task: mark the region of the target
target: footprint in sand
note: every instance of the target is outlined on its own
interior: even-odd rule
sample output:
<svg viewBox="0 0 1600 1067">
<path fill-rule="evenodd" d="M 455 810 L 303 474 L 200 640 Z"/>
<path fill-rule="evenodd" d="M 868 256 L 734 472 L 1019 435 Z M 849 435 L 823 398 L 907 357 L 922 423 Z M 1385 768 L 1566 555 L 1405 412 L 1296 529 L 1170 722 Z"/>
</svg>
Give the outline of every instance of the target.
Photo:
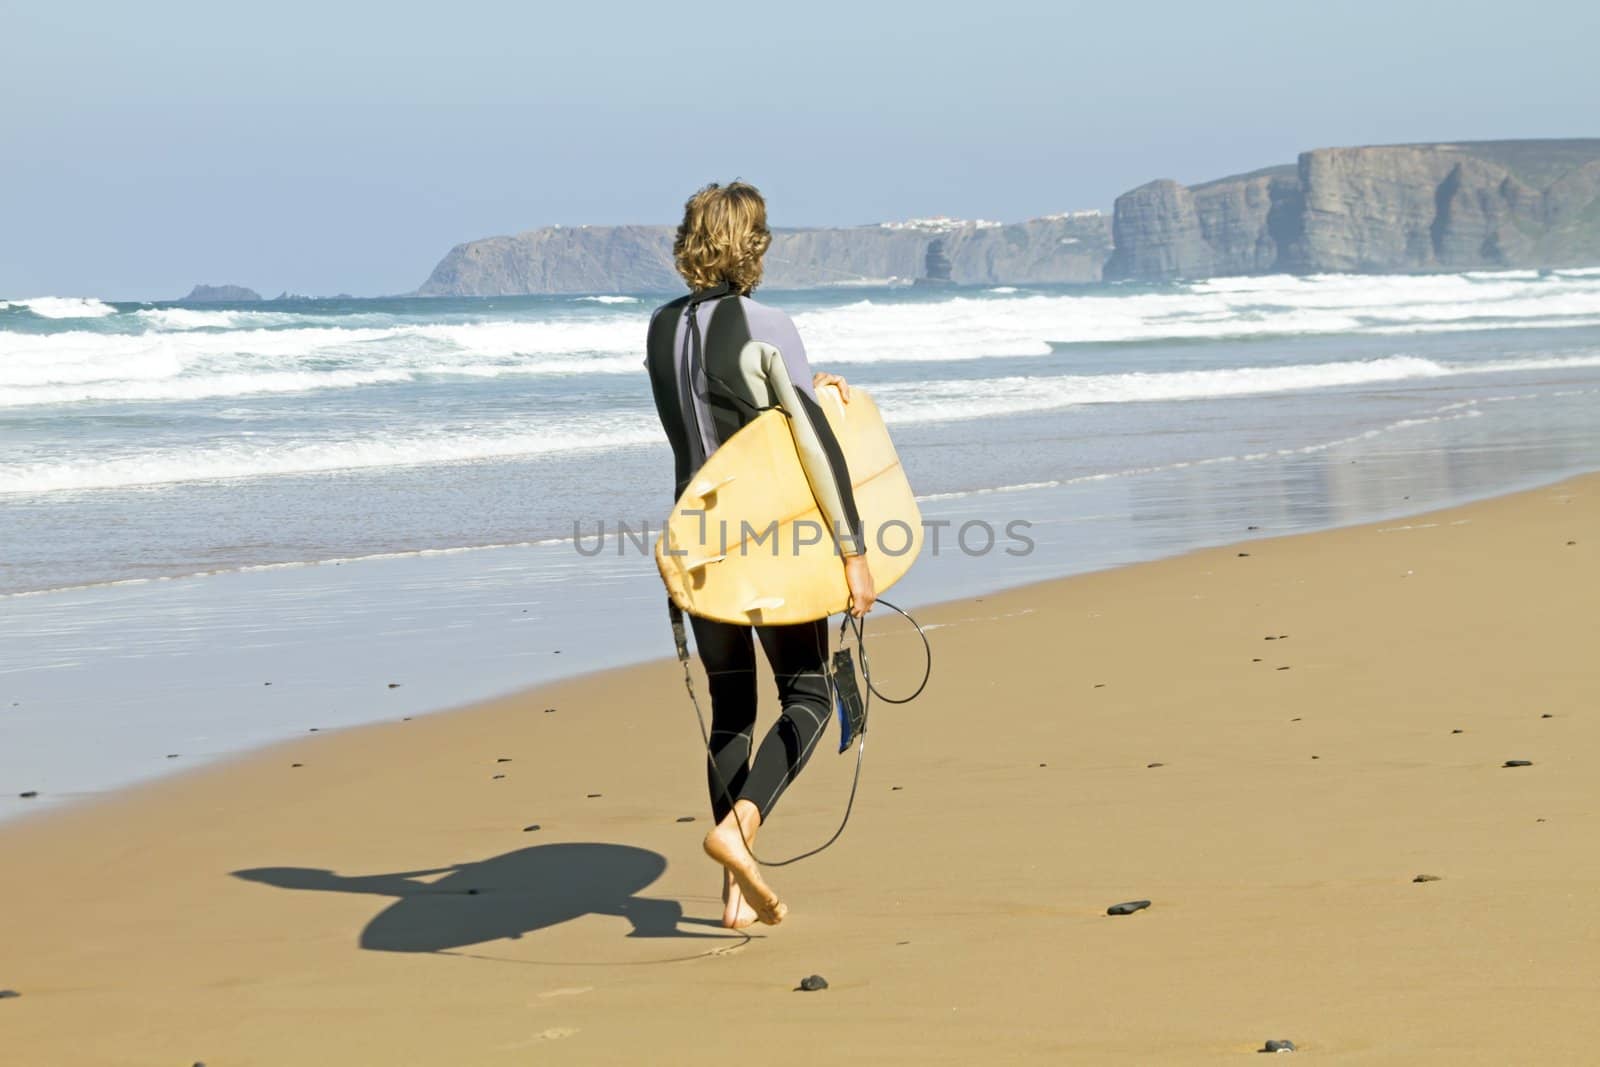
<svg viewBox="0 0 1600 1067">
<path fill-rule="evenodd" d="M 594 987 L 566 987 L 545 991 L 538 994 L 541 999 L 545 999 L 557 997 L 576 996 L 592 991 Z"/>
</svg>

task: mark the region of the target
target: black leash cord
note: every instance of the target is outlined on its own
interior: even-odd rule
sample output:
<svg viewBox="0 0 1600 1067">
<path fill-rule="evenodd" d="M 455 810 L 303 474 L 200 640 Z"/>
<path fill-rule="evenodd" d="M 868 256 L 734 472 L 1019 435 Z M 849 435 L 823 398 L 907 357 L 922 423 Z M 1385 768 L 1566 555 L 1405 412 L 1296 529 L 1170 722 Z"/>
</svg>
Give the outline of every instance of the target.
<svg viewBox="0 0 1600 1067">
<path fill-rule="evenodd" d="M 840 624 L 839 639 L 841 648 L 847 628 L 854 631 L 861 660 L 862 675 L 867 685 L 867 693 L 863 699 L 863 721 L 870 722 L 870 700 L 875 695 L 887 703 L 901 705 L 911 702 L 924 690 L 931 676 L 932 659 L 931 648 L 921 627 L 910 614 L 891 602 L 878 598 L 875 603 L 888 607 L 908 620 L 915 629 L 923 644 L 925 655 L 925 671 L 920 683 L 909 696 L 897 699 L 883 695 L 873 684 L 866 652 L 864 621 L 846 613 Z M 682 611 L 669 600 L 669 608 L 679 660 L 683 668 L 685 684 L 699 724 L 711 773 L 730 812 L 734 811 L 735 799 L 717 769 L 709 738 L 709 732 L 693 683 Z M 766 860 L 756 853 L 735 813 L 735 823 L 744 844 L 754 860 L 763 867 L 786 866 L 821 853 L 837 841 L 848 824 L 858 790 L 867 730 L 864 724 L 859 741 L 850 792 L 840 824 L 828 839 L 814 848 L 783 860 Z M 836 702 L 832 677 L 825 660 L 824 671 L 827 676 L 830 703 Z"/>
</svg>

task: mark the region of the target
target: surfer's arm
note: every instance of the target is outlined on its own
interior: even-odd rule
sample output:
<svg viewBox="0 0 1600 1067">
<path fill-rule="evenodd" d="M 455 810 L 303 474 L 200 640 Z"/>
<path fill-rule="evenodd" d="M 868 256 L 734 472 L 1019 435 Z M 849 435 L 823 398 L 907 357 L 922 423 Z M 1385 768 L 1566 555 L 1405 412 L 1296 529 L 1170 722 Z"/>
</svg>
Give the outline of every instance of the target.
<svg viewBox="0 0 1600 1067">
<path fill-rule="evenodd" d="M 865 550 L 861 521 L 857 511 L 851 481 L 842 450 L 811 388 L 811 373 L 802 353 L 788 359 L 777 347 L 762 341 L 751 341 L 750 345 L 759 346 L 759 365 L 773 401 L 787 416 L 802 467 L 819 508 L 835 535 L 842 557 L 860 556 Z"/>
</svg>

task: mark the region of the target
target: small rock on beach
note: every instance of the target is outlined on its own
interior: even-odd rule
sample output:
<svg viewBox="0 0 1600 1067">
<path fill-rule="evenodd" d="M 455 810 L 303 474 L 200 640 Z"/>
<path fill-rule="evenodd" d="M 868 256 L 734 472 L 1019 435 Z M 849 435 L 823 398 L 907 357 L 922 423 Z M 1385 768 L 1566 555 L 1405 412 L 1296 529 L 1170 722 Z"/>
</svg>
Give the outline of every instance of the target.
<svg viewBox="0 0 1600 1067">
<path fill-rule="evenodd" d="M 1151 900 L 1137 900 L 1115 904 L 1107 908 L 1107 915 L 1113 916 L 1128 915 L 1147 908 L 1151 906 Z"/>
<path fill-rule="evenodd" d="M 1260 1051 L 1264 1053 L 1271 1053 L 1292 1052 L 1296 1050 L 1296 1047 L 1292 1041 L 1281 1039 L 1268 1040 Z"/>
<path fill-rule="evenodd" d="M 826 979 L 819 975 L 813 974 L 802 979 L 799 984 L 798 989 L 804 991 L 818 991 L 828 989 L 828 983 Z"/>
</svg>

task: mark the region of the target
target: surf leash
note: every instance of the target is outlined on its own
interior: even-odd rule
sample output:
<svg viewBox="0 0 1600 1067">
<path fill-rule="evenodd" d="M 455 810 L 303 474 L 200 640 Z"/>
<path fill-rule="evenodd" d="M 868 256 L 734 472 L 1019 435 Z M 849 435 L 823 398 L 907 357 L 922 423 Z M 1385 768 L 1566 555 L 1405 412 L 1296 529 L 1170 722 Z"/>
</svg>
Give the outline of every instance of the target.
<svg viewBox="0 0 1600 1067">
<path fill-rule="evenodd" d="M 849 748 L 850 736 L 855 735 L 857 752 L 850 790 L 840 824 L 822 844 L 783 860 L 766 860 L 756 853 L 737 816 L 734 821 L 744 844 L 754 860 L 763 867 L 783 867 L 818 854 L 835 844 L 849 823 L 860 780 L 871 699 L 874 695 L 887 704 L 904 705 L 916 699 L 924 690 L 931 676 L 932 660 L 931 648 L 922 627 L 907 611 L 880 597 L 874 603 L 888 607 L 911 623 L 923 645 L 926 666 L 920 682 L 908 696 L 896 698 L 883 694 L 873 682 L 866 644 L 865 619 L 845 613 L 840 624 L 837 650 L 833 653 L 831 670 L 824 664 L 829 692 L 841 729 L 841 754 Z M 736 804 L 728 785 L 717 768 L 705 716 L 700 706 L 692 675 L 687 631 L 682 610 L 669 599 L 668 605 L 677 656 L 683 669 L 685 686 L 698 721 L 711 775 L 730 813 Z M 844 643 L 847 633 L 853 632 L 866 692 L 863 696 L 856 685 L 854 660 Z"/>
</svg>

